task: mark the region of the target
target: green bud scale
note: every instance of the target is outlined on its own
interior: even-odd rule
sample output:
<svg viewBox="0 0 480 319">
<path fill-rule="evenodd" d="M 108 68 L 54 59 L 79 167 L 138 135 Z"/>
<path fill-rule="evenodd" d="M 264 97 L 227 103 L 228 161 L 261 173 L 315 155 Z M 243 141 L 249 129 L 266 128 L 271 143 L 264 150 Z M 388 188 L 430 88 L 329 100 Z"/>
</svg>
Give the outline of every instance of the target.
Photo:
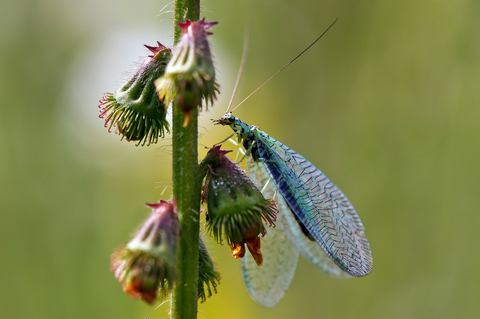
<svg viewBox="0 0 480 319">
<path fill-rule="evenodd" d="M 105 125 L 111 133 L 112 127 L 116 127 L 116 132 L 129 141 L 138 141 L 137 146 L 146 144 L 157 143 L 159 137 L 164 138 L 165 131 L 169 132 L 169 125 L 166 119 L 167 111 L 163 102 L 158 99 L 154 85 L 154 81 L 163 75 L 167 64 L 171 56 L 171 50 L 157 42 L 159 46 L 155 47 L 146 46 L 153 54 L 148 56 L 129 79 L 114 93 L 106 93 L 100 102 L 100 118 L 105 119 Z"/>
<path fill-rule="evenodd" d="M 247 241 L 255 239 L 258 235 L 267 233 L 263 222 L 272 227 L 276 219 L 277 211 L 274 201 L 265 199 L 263 195 L 240 167 L 232 162 L 224 155 L 231 151 L 224 151 L 220 150 L 220 146 L 214 146 L 208 153 L 204 161 L 208 166 L 210 170 L 205 180 L 202 197 L 203 201 L 207 203 L 207 228 L 213 235 L 217 242 L 222 243 L 222 233 L 230 245 L 233 242 L 241 245 Z"/>
<path fill-rule="evenodd" d="M 216 270 L 216 266 L 213 261 L 208 252 L 204 242 L 200 237 L 199 244 L 199 259 L 198 264 L 199 270 L 198 289 L 198 293 L 199 299 L 202 303 L 206 301 L 206 299 L 212 296 L 212 290 L 216 295 L 217 291 L 216 287 L 220 283 L 221 278 L 220 273 Z"/>
<path fill-rule="evenodd" d="M 116 279 L 122 284 L 124 291 L 136 299 L 140 298 L 149 304 L 153 304 L 160 294 L 160 299 L 163 299 L 172 289 L 177 277 L 176 268 L 178 240 L 180 229 L 175 203 L 171 204 L 162 200 L 158 203 L 152 204 L 146 204 L 153 208 L 153 212 L 133 239 L 126 245 L 119 248 L 112 254 L 111 263 L 111 270 L 115 275 Z"/>
<path fill-rule="evenodd" d="M 173 50 L 173 55 L 166 68 L 165 73 L 155 84 L 159 97 L 168 105 L 173 102 L 186 114 L 184 126 L 188 125 L 190 114 L 192 109 L 197 108 L 202 109 L 202 100 L 205 100 L 205 106 L 212 105 L 218 91 L 219 86 L 215 79 L 215 70 L 207 36 L 212 33 L 205 31 L 217 23 L 217 22 L 206 23 L 204 18 L 200 20 L 193 23 L 187 19 L 185 23 L 179 23 L 178 25 L 182 30 L 182 36 L 179 42 Z"/>
</svg>

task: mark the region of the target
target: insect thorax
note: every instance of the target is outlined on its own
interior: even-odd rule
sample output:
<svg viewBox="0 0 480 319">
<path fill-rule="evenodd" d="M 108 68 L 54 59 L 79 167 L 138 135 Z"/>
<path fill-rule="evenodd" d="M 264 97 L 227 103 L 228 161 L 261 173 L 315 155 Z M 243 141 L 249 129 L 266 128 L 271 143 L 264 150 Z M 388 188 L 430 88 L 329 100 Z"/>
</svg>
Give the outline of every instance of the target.
<svg viewBox="0 0 480 319">
<path fill-rule="evenodd" d="M 254 161 L 258 161 L 259 157 L 258 148 L 255 142 L 255 132 L 258 128 L 255 126 L 249 125 L 246 123 L 235 117 L 230 115 L 229 119 L 231 122 L 230 126 L 237 135 L 240 143 L 241 140 L 243 147 L 244 145 L 245 150 L 251 154 Z"/>
<path fill-rule="evenodd" d="M 238 142 L 242 142 L 242 144 L 247 152 L 252 155 L 252 157 L 255 162 L 259 160 L 258 146 L 255 142 L 256 138 L 255 137 L 258 127 L 250 125 L 242 121 L 231 114 L 227 113 L 223 117 L 219 119 L 214 121 L 215 124 L 225 125 L 230 126 L 233 131 L 234 131 L 238 138 Z"/>
<path fill-rule="evenodd" d="M 245 150 L 250 153 L 250 154 L 255 162 L 259 161 L 260 155 L 259 157 L 258 146 L 256 142 L 255 144 L 255 136 L 254 136 L 251 131 L 250 134 L 245 135 L 242 142 L 243 145 Z"/>
</svg>

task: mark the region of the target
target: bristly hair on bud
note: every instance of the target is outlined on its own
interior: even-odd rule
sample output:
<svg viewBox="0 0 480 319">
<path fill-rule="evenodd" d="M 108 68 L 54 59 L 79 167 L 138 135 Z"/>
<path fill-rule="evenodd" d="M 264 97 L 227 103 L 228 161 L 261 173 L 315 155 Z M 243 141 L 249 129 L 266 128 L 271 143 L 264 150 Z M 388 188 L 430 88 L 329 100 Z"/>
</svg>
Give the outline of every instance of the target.
<svg viewBox="0 0 480 319">
<path fill-rule="evenodd" d="M 218 22 L 205 22 L 205 18 L 195 22 L 188 21 L 177 24 L 182 30 L 182 35 L 180 40 L 174 49 L 172 58 L 166 67 L 165 74 L 159 79 L 154 82 L 159 96 L 168 106 L 172 101 L 180 107 L 185 116 L 184 126 L 188 125 L 191 114 L 191 110 L 198 107 L 202 111 L 202 100 L 205 100 L 205 106 L 212 105 L 219 89 L 219 85 L 215 80 L 215 70 L 207 36 L 213 33 L 205 31 Z"/>
<path fill-rule="evenodd" d="M 112 127 L 116 127 L 116 132 L 129 141 L 138 141 L 137 145 L 149 145 L 153 143 L 157 143 L 159 137 L 164 138 L 165 131 L 169 132 L 169 125 L 166 119 L 167 112 L 164 103 L 158 99 L 154 85 L 154 81 L 163 75 L 167 64 L 171 56 L 171 50 L 157 42 L 158 46 L 154 47 L 145 45 L 146 48 L 150 50 L 152 54 L 148 56 L 127 81 L 114 93 L 105 93 L 104 97 L 100 100 L 100 118 L 105 119 L 105 125 L 111 133 Z"/>
<path fill-rule="evenodd" d="M 222 243 L 222 238 L 225 237 L 232 250 L 232 255 L 236 258 L 243 257 L 245 252 L 244 243 L 248 248 L 258 265 L 261 265 L 263 260 L 260 251 L 260 233 L 263 237 L 266 233 L 264 222 L 269 226 L 273 226 L 278 212 L 274 201 L 265 199 L 263 195 L 240 167 L 225 156 L 229 151 L 220 150 L 220 145 L 211 148 L 203 161 L 209 168 L 203 188 L 202 201 L 207 204 L 207 229 L 213 236 L 218 243 Z"/>
<path fill-rule="evenodd" d="M 200 238 L 199 243 L 199 256 L 198 265 L 199 269 L 198 290 L 198 298 L 202 303 L 212 296 L 212 290 L 216 295 L 217 291 L 216 287 L 220 282 L 221 278 L 220 273 L 216 270 L 216 266 L 213 261 L 208 252 L 202 238 Z"/>
<path fill-rule="evenodd" d="M 177 277 L 176 268 L 178 240 L 180 231 L 180 227 L 175 203 L 172 204 L 162 200 L 158 203 L 152 204 L 146 204 L 154 210 L 151 215 L 144 224 L 132 240 L 128 244 L 121 247 L 112 254 L 111 261 L 111 270 L 114 274 L 116 279 L 122 284 L 123 290 L 134 298 L 138 299 L 140 298 L 149 304 L 153 304 L 157 299 L 159 294 L 161 300 L 172 290 Z"/>
</svg>

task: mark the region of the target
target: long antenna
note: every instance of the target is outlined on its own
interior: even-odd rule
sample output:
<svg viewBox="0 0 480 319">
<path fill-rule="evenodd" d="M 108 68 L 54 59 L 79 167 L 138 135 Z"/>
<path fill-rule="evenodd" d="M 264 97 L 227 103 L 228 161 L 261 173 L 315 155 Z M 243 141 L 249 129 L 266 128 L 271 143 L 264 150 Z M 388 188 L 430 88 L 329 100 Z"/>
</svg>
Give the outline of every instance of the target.
<svg viewBox="0 0 480 319">
<path fill-rule="evenodd" d="M 284 66 L 261 85 L 250 94 L 241 102 L 229 113 L 231 113 L 234 111 L 249 98 L 261 88 L 276 76 L 287 67 L 291 64 L 308 50 L 318 41 L 324 36 L 326 32 L 328 32 L 331 27 L 338 21 L 338 17 L 317 39 L 304 50 L 299 54 L 292 60 Z"/>
<path fill-rule="evenodd" d="M 227 114 L 232 104 L 238 88 L 239 84 L 243 71 L 247 56 L 249 44 L 250 27 L 247 27 L 245 34 L 244 41 L 244 45 L 241 62 L 236 81 L 232 95 L 226 111 L 225 114 Z"/>
</svg>

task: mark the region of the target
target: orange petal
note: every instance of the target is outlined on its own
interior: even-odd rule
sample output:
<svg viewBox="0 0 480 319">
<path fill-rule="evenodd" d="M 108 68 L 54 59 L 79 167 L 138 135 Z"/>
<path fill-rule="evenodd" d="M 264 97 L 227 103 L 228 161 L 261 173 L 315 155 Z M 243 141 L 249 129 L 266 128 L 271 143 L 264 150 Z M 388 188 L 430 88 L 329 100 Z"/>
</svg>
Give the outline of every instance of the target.
<svg viewBox="0 0 480 319">
<path fill-rule="evenodd" d="M 156 301 L 157 297 L 157 289 L 152 289 L 148 291 L 142 291 L 137 285 L 131 284 L 126 284 L 122 286 L 124 291 L 125 292 L 129 294 L 135 299 L 141 299 L 148 303 L 148 304 L 152 304 Z"/>
<path fill-rule="evenodd" d="M 184 124 L 183 122 L 183 127 L 187 127 L 188 124 L 190 120 L 191 116 L 191 112 L 187 112 L 189 113 L 185 113 Z"/>
<path fill-rule="evenodd" d="M 232 255 L 235 259 L 242 258 L 244 257 L 246 251 L 244 245 L 245 244 L 240 244 L 233 242 L 232 243 L 230 246 L 231 251 Z"/>
<path fill-rule="evenodd" d="M 263 258 L 262 254 L 260 250 L 261 245 L 260 241 L 260 237 L 259 237 L 254 238 L 254 239 L 246 241 L 247 247 L 255 261 L 258 266 L 261 266 L 263 263 Z"/>
</svg>

